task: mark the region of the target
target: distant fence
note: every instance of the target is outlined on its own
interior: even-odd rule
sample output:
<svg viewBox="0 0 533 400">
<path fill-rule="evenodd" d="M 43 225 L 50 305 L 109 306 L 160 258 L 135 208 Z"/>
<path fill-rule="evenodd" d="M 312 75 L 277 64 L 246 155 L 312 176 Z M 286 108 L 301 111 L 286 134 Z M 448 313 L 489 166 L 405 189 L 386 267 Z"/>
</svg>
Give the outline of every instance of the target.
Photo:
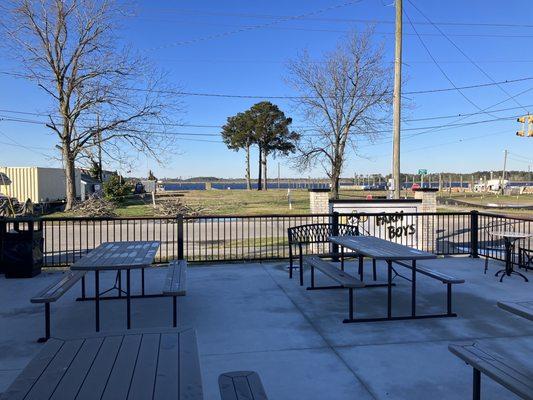
<svg viewBox="0 0 533 400">
<path fill-rule="evenodd" d="M 225 216 L 101 218 L 41 218 L 36 225 L 43 227 L 45 266 L 67 266 L 103 242 L 149 240 L 162 242 L 155 261 L 163 263 L 177 258 L 181 250 L 186 259 L 193 262 L 270 260 L 287 258 L 289 254 L 287 228 L 298 225 L 330 222 L 357 225 L 362 234 L 372 235 L 423 250 L 443 255 L 469 254 L 475 256 L 481 255 L 503 260 L 504 253 L 484 248 L 501 244 L 501 240 L 490 235 L 490 231 L 501 227 L 529 233 L 533 231 L 533 219 L 479 213 L 474 211 L 450 213 L 387 213 L 272 215 L 244 216 L 229 215 Z M 3 229 L 8 231 L 13 228 L 26 229 L 27 220 L 0 220 Z M 531 238 L 517 242 L 520 247 L 532 248 Z"/>
</svg>

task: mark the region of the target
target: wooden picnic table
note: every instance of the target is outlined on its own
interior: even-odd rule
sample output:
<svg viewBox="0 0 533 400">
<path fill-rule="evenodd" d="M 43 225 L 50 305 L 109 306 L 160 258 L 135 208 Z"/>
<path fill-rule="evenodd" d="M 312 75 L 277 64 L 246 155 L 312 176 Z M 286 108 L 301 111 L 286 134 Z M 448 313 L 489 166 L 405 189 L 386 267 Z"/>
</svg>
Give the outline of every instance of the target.
<svg viewBox="0 0 533 400">
<path fill-rule="evenodd" d="M 516 301 L 512 302 L 508 301 L 504 302 L 497 302 L 498 306 L 503 309 L 514 314 L 533 321 L 533 299 L 528 301 Z"/>
<path fill-rule="evenodd" d="M 333 236 L 329 238 L 331 242 L 340 246 L 341 250 L 341 268 L 344 269 L 344 249 L 347 248 L 358 254 L 359 263 L 359 271 L 361 282 L 363 279 L 363 265 L 364 257 L 368 257 L 376 260 L 382 260 L 386 261 L 388 267 L 387 280 L 386 284 L 365 284 L 365 288 L 379 286 L 387 286 L 387 317 L 369 318 L 357 318 L 352 322 L 365 322 L 389 320 L 426 318 L 436 317 L 453 316 L 450 314 L 442 314 L 420 315 L 416 314 L 416 260 L 436 259 L 437 255 L 372 236 Z M 392 296 L 393 278 L 392 273 L 394 269 L 392 265 L 393 261 L 411 261 L 412 265 L 411 268 L 412 272 L 410 280 L 411 282 L 411 314 L 407 316 L 392 316 Z"/>
<path fill-rule="evenodd" d="M 411 260 L 432 259 L 436 258 L 436 255 L 376 237 L 372 236 L 335 236 L 330 238 L 330 241 L 341 246 L 352 250 L 361 255 L 378 260 L 394 261 L 397 260 Z"/>
<path fill-rule="evenodd" d="M 160 243 L 156 241 L 133 241 L 131 242 L 105 242 L 72 264 L 70 268 L 75 271 L 94 271 L 95 275 L 95 294 L 94 298 L 85 297 L 85 282 L 83 277 L 82 284 L 82 298 L 79 300 L 95 300 L 95 306 L 96 330 L 98 333 L 100 329 L 100 319 L 99 304 L 102 295 L 116 288 L 119 294 L 118 298 L 122 297 L 122 293 L 126 294 L 127 308 L 127 328 L 131 329 L 131 282 L 130 271 L 133 269 L 141 269 L 142 281 L 141 296 L 135 297 L 146 297 L 144 287 L 144 268 L 150 267 L 159 248 Z M 117 271 L 117 276 L 115 284 L 112 288 L 100 293 L 100 271 L 108 271 L 113 270 Z M 123 292 L 121 282 L 122 270 L 126 270 L 126 291 Z M 107 299 L 118 297 L 106 297 Z"/>
<path fill-rule="evenodd" d="M 140 400 L 185 399 L 196 400 L 203 399 L 203 393 L 199 358 L 195 331 L 190 328 L 180 330 L 174 329 L 134 331 L 111 334 L 100 334 L 68 340 L 56 338 L 51 338 L 37 355 L 29 363 L 6 391 L 0 396 L 1 400 L 37 399 L 42 400 L 75 399 L 79 400 L 98 399 L 135 399 Z"/>
</svg>

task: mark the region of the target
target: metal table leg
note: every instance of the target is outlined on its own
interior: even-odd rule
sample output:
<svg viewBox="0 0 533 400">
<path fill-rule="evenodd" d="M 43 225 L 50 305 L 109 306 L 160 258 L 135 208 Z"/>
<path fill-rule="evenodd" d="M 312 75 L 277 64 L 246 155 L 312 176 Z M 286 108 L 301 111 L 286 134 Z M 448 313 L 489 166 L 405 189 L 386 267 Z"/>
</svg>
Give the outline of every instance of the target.
<svg viewBox="0 0 533 400">
<path fill-rule="evenodd" d="M 411 315 L 414 317 L 416 314 L 416 260 L 412 260 L 412 274 L 411 281 L 412 285 L 411 292 Z"/>
<path fill-rule="evenodd" d="M 99 302 L 100 302 L 99 281 L 99 270 L 95 270 L 95 308 L 96 328 L 96 332 L 100 332 L 100 306 Z"/>
<path fill-rule="evenodd" d="M 391 260 L 387 260 L 388 269 L 387 296 L 388 296 L 387 301 L 387 318 L 392 318 L 392 262 Z"/>
<path fill-rule="evenodd" d="M 127 329 L 131 329 L 131 305 L 130 276 L 130 269 L 126 269 L 126 276 L 127 296 Z"/>
</svg>

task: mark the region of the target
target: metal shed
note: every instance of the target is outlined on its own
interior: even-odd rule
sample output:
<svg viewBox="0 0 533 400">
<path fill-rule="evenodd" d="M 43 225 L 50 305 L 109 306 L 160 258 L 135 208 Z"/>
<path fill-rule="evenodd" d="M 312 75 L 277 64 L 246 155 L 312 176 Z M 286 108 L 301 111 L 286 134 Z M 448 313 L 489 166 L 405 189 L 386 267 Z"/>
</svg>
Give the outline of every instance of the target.
<svg viewBox="0 0 533 400">
<path fill-rule="evenodd" d="M 0 172 L 8 176 L 11 182 L 11 185 L 3 185 L 0 178 L 0 193 L 12 197 L 17 198 L 19 202 L 25 202 L 28 198 L 34 203 L 41 203 L 52 202 L 62 200 L 66 198 L 65 177 L 65 169 L 57 168 L 29 167 L 0 167 Z M 80 190 L 80 173 L 76 171 L 76 192 L 79 196 Z"/>
</svg>

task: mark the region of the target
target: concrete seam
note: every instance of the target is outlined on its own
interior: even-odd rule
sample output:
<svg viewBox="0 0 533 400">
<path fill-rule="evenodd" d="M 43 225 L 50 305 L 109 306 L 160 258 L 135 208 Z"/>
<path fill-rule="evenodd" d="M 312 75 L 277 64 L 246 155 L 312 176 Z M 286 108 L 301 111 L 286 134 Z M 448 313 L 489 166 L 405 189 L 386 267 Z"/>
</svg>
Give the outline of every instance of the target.
<svg viewBox="0 0 533 400">
<path fill-rule="evenodd" d="M 328 346 L 329 349 L 339 358 L 342 363 L 352 374 L 373 399 L 377 400 L 377 397 L 371 390 L 361 377 L 359 377 L 355 371 L 348 365 L 346 361 L 339 353 L 329 342 L 322 334 L 311 320 L 303 311 L 294 301 L 289 295 L 283 287 L 274 279 L 270 273 L 265 267 L 263 263 L 261 263 L 261 267 L 263 268 L 270 278 L 276 285 L 287 297 L 304 318 Z"/>
</svg>

